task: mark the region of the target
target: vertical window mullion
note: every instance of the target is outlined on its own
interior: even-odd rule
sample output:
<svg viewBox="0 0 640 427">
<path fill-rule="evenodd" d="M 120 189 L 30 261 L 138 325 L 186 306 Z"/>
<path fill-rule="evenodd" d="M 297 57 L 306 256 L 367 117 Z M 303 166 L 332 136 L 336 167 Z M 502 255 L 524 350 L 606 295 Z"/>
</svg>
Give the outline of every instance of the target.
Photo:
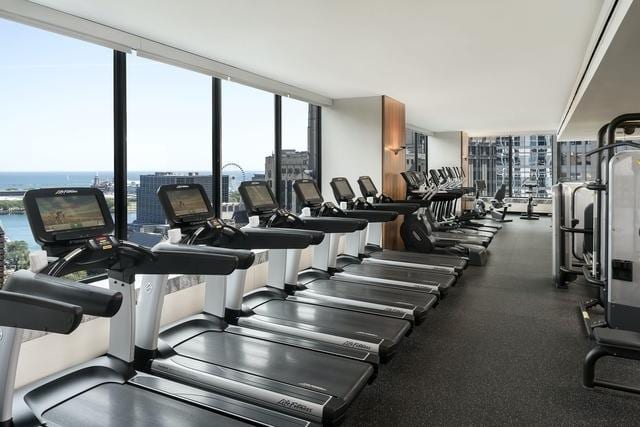
<svg viewBox="0 0 640 427">
<path fill-rule="evenodd" d="M 316 172 L 315 178 L 319 189 L 322 190 L 322 129 L 321 124 L 322 108 L 319 106 L 314 106 L 315 110 L 315 143 L 311 145 L 315 151 L 314 155 L 315 159 L 315 164 L 311 166 L 313 166 Z"/>
<path fill-rule="evenodd" d="M 219 218 L 221 217 L 221 211 L 222 195 L 221 191 L 222 183 L 221 146 L 222 141 L 221 119 L 222 115 L 221 108 L 222 92 L 220 79 L 213 77 L 212 80 L 212 174 L 213 186 L 212 188 L 214 215 Z"/>
<path fill-rule="evenodd" d="M 508 154 L 508 170 L 509 190 L 509 197 L 513 197 L 513 137 L 510 136 L 508 139 L 508 147 L 509 145 Z M 522 180 L 522 175 L 521 178 Z"/>
<path fill-rule="evenodd" d="M 114 115 L 113 119 L 114 127 L 114 199 L 115 237 L 122 240 L 127 239 L 127 141 L 127 104 L 126 95 L 127 91 L 126 84 L 126 55 L 124 52 L 114 51 L 113 64 L 113 88 L 114 92 L 113 101 Z"/>
<path fill-rule="evenodd" d="M 282 183 L 282 173 L 281 169 L 282 157 L 282 100 L 280 95 L 274 95 L 274 150 L 273 185 L 276 198 L 282 206 L 284 202 L 283 198 Z"/>
</svg>

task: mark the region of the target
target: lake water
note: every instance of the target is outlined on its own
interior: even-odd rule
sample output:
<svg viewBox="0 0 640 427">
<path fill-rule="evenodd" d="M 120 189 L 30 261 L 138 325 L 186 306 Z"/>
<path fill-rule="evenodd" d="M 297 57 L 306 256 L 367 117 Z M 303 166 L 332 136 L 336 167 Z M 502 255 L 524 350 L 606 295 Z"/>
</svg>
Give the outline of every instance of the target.
<svg viewBox="0 0 640 427">
<path fill-rule="evenodd" d="M 47 187 L 58 187 L 87 186 L 91 185 L 97 173 L 101 181 L 109 180 L 113 180 L 113 172 L 88 172 L 0 172 L 0 189 L 18 189 L 23 190 Z M 127 176 L 128 181 L 139 181 L 139 176 L 146 172 L 132 171 Z"/>
</svg>

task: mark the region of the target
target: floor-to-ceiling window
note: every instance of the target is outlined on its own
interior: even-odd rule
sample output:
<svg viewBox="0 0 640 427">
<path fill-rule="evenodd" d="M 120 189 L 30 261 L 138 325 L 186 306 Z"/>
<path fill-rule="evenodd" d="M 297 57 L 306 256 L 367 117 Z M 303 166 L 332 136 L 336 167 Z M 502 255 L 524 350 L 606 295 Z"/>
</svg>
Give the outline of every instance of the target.
<svg viewBox="0 0 640 427">
<path fill-rule="evenodd" d="M 287 97 L 282 97 L 282 126 L 281 179 L 281 197 L 285 208 L 299 213 L 301 206 L 296 199 L 293 187 L 294 180 L 303 178 L 317 180 L 317 165 L 315 157 L 317 153 L 317 143 L 316 128 L 314 122 L 315 106 Z M 266 163 L 272 162 L 271 157 Z"/>
<path fill-rule="evenodd" d="M 558 152 L 560 156 L 558 164 L 558 181 L 587 181 L 592 179 L 593 175 L 591 164 L 591 157 L 584 155 L 596 146 L 594 141 L 588 141 L 578 140 L 576 141 L 558 141 Z"/>
<path fill-rule="evenodd" d="M 551 198 L 552 172 L 551 164 L 554 135 L 522 135 L 512 137 L 512 177 L 511 196 L 516 197 L 527 197 L 531 193 L 534 197 L 543 198 Z"/>
<path fill-rule="evenodd" d="M 26 190 L 45 187 L 93 186 L 103 190 L 109 205 L 113 207 L 113 53 L 110 49 L 9 21 L 0 18 L 0 136 L 0 261 L 0 284 L 3 269 L 8 272 L 28 266 L 28 252 L 39 248 L 32 236 L 22 205 L 22 197 Z"/>
<path fill-rule="evenodd" d="M 243 179 L 263 179 L 274 184 L 276 175 L 286 177 L 289 181 L 298 177 L 320 178 L 320 107 L 225 80 L 220 92 L 213 92 L 213 77 L 132 54 L 116 53 L 108 48 L 5 20 L 0 20 L 0 95 L 0 138 L 3 150 L 0 159 L 0 267 L 0 284 L 5 265 L 11 270 L 26 266 L 29 251 L 37 248 L 28 226 L 22 205 L 22 196 L 27 189 L 57 186 L 93 186 L 103 191 L 113 212 L 115 177 L 123 176 L 126 163 L 127 225 L 129 237 L 146 245 L 152 245 L 166 228 L 164 215 L 155 193 L 160 184 L 198 182 L 205 186 L 214 204 L 222 204 L 222 217 L 242 223 L 247 219 L 236 188 Z M 221 133 L 221 168 L 214 170 L 215 141 L 218 129 Z M 298 208 L 289 187 L 277 191 L 289 208 Z M 282 150 L 275 154 L 276 128 L 281 130 Z M 214 198 L 216 177 L 222 183 L 220 197 Z M 126 153 L 126 162 L 114 154 L 114 145 Z M 219 128 L 213 109 L 221 100 Z M 278 98 L 281 107 L 278 124 L 275 113 Z M 275 172 L 275 156 L 280 159 L 281 169 Z M 119 218 L 124 218 L 125 210 L 118 210 Z M 114 143 L 114 126 L 119 132 Z M 114 80 L 127 86 L 116 85 L 114 93 Z M 114 163 L 120 169 L 114 173 Z"/>
<path fill-rule="evenodd" d="M 234 219 L 239 225 L 248 222 L 248 217 L 237 190 L 241 182 L 245 180 L 265 180 L 273 184 L 275 177 L 275 173 L 273 169 L 274 141 L 274 94 L 229 81 L 222 81 L 222 142 L 221 146 L 222 156 L 222 216 L 226 219 Z"/>
<path fill-rule="evenodd" d="M 486 188 L 485 193 L 479 196 L 492 196 L 502 184 L 508 185 L 509 181 L 509 150 L 511 137 L 506 137 L 473 137 L 469 139 L 469 148 L 468 159 L 469 169 L 468 173 L 470 185 L 476 185 L 476 181 L 484 181 Z"/>
<path fill-rule="evenodd" d="M 486 193 L 480 196 L 492 196 L 501 185 L 505 184 L 508 197 L 525 197 L 531 192 L 537 198 L 547 198 L 551 196 L 552 174 L 552 149 L 554 136 L 547 134 L 534 134 L 530 135 L 510 135 L 483 137 L 470 137 L 468 147 L 469 171 L 470 183 L 474 184 L 478 181 L 484 181 L 486 185 Z"/>
<path fill-rule="evenodd" d="M 210 198 L 212 197 L 212 77 L 133 55 L 127 55 L 127 114 L 128 142 L 127 146 L 129 231 L 130 238 L 139 239 L 141 243 L 152 243 L 150 235 L 156 235 L 163 230 L 166 219 L 156 193 L 159 186 L 166 184 L 187 183 L 199 183 L 205 187 Z"/>
<path fill-rule="evenodd" d="M 409 171 L 427 172 L 427 155 L 428 135 L 407 127 L 405 143 L 406 149 L 405 154 L 406 170 Z"/>
</svg>

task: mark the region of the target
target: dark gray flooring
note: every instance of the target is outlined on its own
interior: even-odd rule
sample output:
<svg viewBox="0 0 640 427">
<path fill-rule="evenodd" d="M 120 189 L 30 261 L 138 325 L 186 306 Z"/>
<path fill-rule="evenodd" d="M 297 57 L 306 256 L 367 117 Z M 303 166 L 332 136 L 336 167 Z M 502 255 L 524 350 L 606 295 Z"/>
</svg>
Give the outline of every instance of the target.
<svg viewBox="0 0 640 427">
<path fill-rule="evenodd" d="M 577 313 L 576 302 L 588 293 L 586 288 L 574 284 L 568 291 L 556 290 L 551 282 L 551 223 L 549 217 L 538 221 L 522 221 L 514 217 L 514 223 L 507 223 L 490 246 L 491 257 L 486 267 L 469 267 L 461 280 L 421 326 L 417 327 L 393 360 L 382 368 L 376 382 L 364 390 L 349 412 L 345 426 L 397 425 L 490 425 L 523 424 L 565 425 L 606 423 L 614 425 L 640 425 L 640 398 L 616 392 L 584 389 L 581 385 L 582 361 L 591 345 L 585 334 Z M 615 360 L 600 361 L 602 368 L 598 371 L 611 378 L 634 378 L 640 383 L 640 363 Z"/>
</svg>

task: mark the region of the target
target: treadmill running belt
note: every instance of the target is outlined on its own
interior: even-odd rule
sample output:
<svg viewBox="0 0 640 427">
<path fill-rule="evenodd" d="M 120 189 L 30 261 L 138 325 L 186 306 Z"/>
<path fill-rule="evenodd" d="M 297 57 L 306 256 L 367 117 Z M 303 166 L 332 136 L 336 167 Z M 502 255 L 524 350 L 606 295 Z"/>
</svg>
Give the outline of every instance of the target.
<svg viewBox="0 0 640 427">
<path fill-rule="evenodd" d="M 258 315 L 275 318 L 317 326 L 319 329 L 325 328 L 331 330 L 338 329 L 342 331 L 348 331 L 352 336 L 366 340 L 377 340 L 385 338 L 397 342 L 408 332 L 411 326 L 409 322 L 404 320 L 385 317 L 316 305 L 278 300 L 271 300 L 254 308 L 253 311 Z"/>
<path fill-rule="evenodd" d="M 447 274 L 436 273 L 424 270 L 373 264 L 350 264 L 343 267 L 343 270 L 347 273 L 365 277 L 366 276 L 389 280 L 394 280 L 419 284 L 436 285 L 443 289 L 447 289 L 455 284 L 456 280 L 455 276 Z"/>
<path fill-rule="evenodd" d="M 353 282 L 324 279 L 317 279 L 305 285 L 310 291 L 322 295 L 327 295 L 341 298 L 375 302 L 382 304 L 408 304 L 414 306 L 423 308 L 432 306 L 438 300 L 435 295 L 409 290 L 404 290 L 378 287 Z"/>
<path fill-rule="evenodd" d="M 239 371 L 342 398 L 347 401 L 354 398 L 372 374 L 372 368 L 369 364 L 344 358 L 230 333 L 218 332 L 204 332 L 174 348 L 179 355 Z"/>
<path fill-rule="evenodd" d="M 438 255 L 389 250 L 370 253 L 370 257 L 376 259 L 402 262 L 423 264 L 455 268 L 457 270 L 461 270 L 465 268 L 466 264 L 466 260 L 458 258 Z"/>
<path fill-rule="evenodd" d="M 186 404 L 163 395 L 147 391 L 133 386 L 111 383 L 107 383 L 89 390 L 51 409 L 44 414 L 45 420 L 67 427 L 103 426 L 108 427 L 136 427 L 147 426 L 162 427 L 187 426 L 192 427 L 220 425 L 235 427 L 252 425 L 230 417 L 211 412 L 196 406 Z"/>
</svg>

